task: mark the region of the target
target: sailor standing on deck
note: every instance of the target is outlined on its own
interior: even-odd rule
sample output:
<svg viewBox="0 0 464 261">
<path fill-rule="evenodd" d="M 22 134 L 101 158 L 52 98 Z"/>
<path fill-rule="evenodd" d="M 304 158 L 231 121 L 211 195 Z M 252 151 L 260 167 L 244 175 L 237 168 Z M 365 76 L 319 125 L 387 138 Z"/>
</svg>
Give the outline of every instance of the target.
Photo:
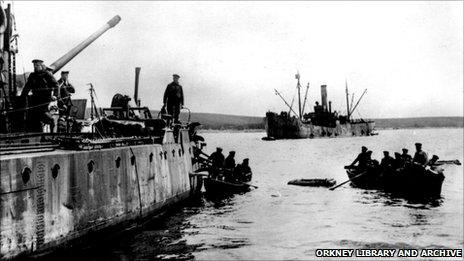
<svg viewBox="0 0 464 261">
<path fill-rule="evenodd" d="M 180 76 L 174 73 L 173 78 L 173 82 L 167 85 L 164 95 L 163 100 L 163 107 L 166 108 L 168 114 L 172 115 L 174 123 L 179 123 L 179 119 L 180 109 L 183 107 L 184 103 L 184 98 L 182 86 L 179 84 L 179 80 Z"/>
<path fill-rule="evenodd" d="M 36 59 L 32 61 L 35 70 L 30 74 L 24 87 L 21 93 L 21 97 L 27 97 L 31 90 L 33 93 L 27 106 L 32 107 L 28 112 L 28 122 L 30 122 L 29 131 L 38 132 L 43 132 L 41 122 L 50 125 L 50 130 L 52 133 L 55 125 L 53 118 L 48 109 L 49 103 L 55 98 L 50 94 L 58 88 L 58 83 L 50 72 L 46 70 L 42 60 Z"/>
<path fill-rule="evenodd" d="M 75 93 L 75 90 L 71 83 L 70 85 L 68 78 L 69 74 L 69 71 L 62 71 L 61 73 L 61 77 L 58 81 L 59 89 L 57 88 L 54 93 L 54 94 L 58 99 L 58 105 L 60 116 L 61 117 L 65 116 L 69 116 L 72 105 L 73 105 L 71 99 L 71 93 Z"/>
<path fill-rule="evenodd" d="M 428 159 L 427 153 L 422 150 L 422 144 L 420 143 L 415 143 L 416 148 L 416 152 L 413 159 L 413 162 L 417 163 L 423 166 L 427 165 Z"/>
</svg>

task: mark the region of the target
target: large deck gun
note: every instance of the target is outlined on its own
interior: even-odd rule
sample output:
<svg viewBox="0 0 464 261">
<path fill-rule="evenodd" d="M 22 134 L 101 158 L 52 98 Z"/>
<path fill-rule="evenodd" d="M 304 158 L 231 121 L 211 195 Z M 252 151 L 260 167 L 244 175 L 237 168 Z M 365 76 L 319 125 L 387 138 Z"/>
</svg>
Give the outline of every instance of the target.
<svg viewBox="0 0 464 261">
<path fill-rule="evenodd" d="M 83 50 L 108 30 L 115 26 L 120 22 L 121 18 L 119 15 L 116 15 L 104 25 L 95 32 L 90 36 L 78 45 L 65 54 L 49 66 L 53 71 L 51 72 L 55 73 L 58 71 L 65 65 L 70 61 Z"/>
<path fill-rule="evenodd" d="M 17 86 L 16 81 L 9 80 L 5 82 L 8 86 L 8 88 L 3 88 L 0 97 L 0 104 L 2 101 L 4 105 L 0 106 L 0 133 L 25 132 L 25 124 L 27 117 L 27 102 L 17 96 Z M 56 73 L 93 42 L 107 31 L 115 26 L 120 22 L 121 18 L 119 15 L 116 15 L 86 39 L 58 59 L 50 65 L 48 67 L 52 69 L 52 74 Z M 14 59 L 5 59 L 4 57 L 3 61 L 8 61 L 8 64 L 3 64 L 3 67 L 10 68 L 14 68 L 16 67 Z M 8 75 L 9 79 L 13 78 L 16 79 L 14 72 L 13 74 Z M 10 38 L 10 35 L 1 35 Z M 1 46 L 0 45 L 0 49 L 6 49 Z"/>
</svg>

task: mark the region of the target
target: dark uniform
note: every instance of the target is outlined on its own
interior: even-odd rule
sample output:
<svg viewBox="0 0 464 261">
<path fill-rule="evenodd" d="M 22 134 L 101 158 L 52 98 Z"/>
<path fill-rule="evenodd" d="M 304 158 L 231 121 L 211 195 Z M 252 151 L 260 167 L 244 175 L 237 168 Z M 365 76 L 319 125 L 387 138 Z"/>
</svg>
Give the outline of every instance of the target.
<svg viewBox="0 0 464 261">
<path fill-rule="evenodd" d="M 439 158 L 437 155 L 433 155 L 430 161 L 427 162 L 427 165 L 430 166 L 434 166 L 437 162 Z"/>
<path fill-rule="evenodd" d="M 393 167 L 396 169 L 404 167 L 404 164 L 405 162 L 402 156 L 399 152 L 395 152 L 395 158 Z"/>
<path fill-rule="evenodd" d="M 222 168 L 225 160 L 224 156 L 222 153 L 222 149 L 218 148 L 217 147 L 217 151 L 212 153 L 209 157 L 209 158 L 212 162 L 213 167 L 220 168 Z"/>
<path fill-rule="evenodd" d="M 236 166 L 235 163 L 235 158 L 234 160 L 235 153 L 234 151 L 230 151 L 224 162 L 224 168 L 229 170 L 224 173 L 225 175 L 225 179 L 228 181 L 233 181 L 234 179 L 234 171 Z"/>
<path fill-rule="evenodd" d="M 235 167 L 235 158 L 234 160 L 235 152 L 233 151 L 231 151 L 227 157 L 224 162 L 224 168 L 230 169 L 234 169 Z"/>
<path fill-rule="evenodd" d="M 75 88 L 68 82 L 70 81 L 65 80 L 61 78 L 57 81 L 59 88 L 59 96 L 58 93 L 58 89 L 55 90 L 54 94 L 58 99 L 58 106 L 60 113 L 60 117 L 63 116 L 69 116 L 70 114 L 71 108 L 73 104 L 72 105 L 71 97 L 71 93 L 75 93 Z M 66 72 L 61 72 L 64 73 L 68 73 Z"/>
<path fill-rule="evenodd" d="M 210 155 L 208 159 L 211 160 L 212 166 L 210 173 L 211 173 L 212 178 L 216 178 L 218 176 L 219 172 L 219 168 L 222 168 L 224 164 L 224 160 L 225 160 L 224 156 L 222 153 L 222 148 L 217 147 L 216 152 L 214 152 Z"/>
<path fill-rule="evenodd" d="M 384 151 L 384 159 L 383 157 L 380 164 L 382 168 L 388 168 L 393 166 L 394 164 L 395 159 L 389 155 L 390 154 L 386 151 Z"/>
<path fill-rule="evenodd" d="M 58 86 L 57 82 L 51 73 L 45 70 L 42 71 L 32 72 L 29 76 L 20 96 L 23 97 L 27 97 L 28 93 L 32 90 L 33 94 L 30 98 L 28 102 L 28 107 L 34 107 L 28 111 L 28 120 L 29 126 L 28 130 L 35 132 L 41 132 L 43 131 L 41 123 L 49 124 L 52 133 L 55 125 L 52 117 L 48 109 L 49 104 L 52 100 L 51 95 L 52 91 L 56 90 Z M 36 60 L 32 61 L 35 62 Z"/>
<path fill-rule="evenodd" d="M 402 149 L 403 153 L 402 155 L 401 153 L 401 156 L 404 162 L 411 162 L 412 160 L 412 156 L 408 154 L 408 150 L 406 149 Z"/>
<path fill-rule="evenodd" d="M 174 81 L 173 82 L 167 85 L 164 95 L 163 102 L 166 106 L 166 111 L 167 109 L 168 114 L 172 115 L 174 122 L 179 122 L 179 117 L 181 106 L 185 105 L 184 104 L 184 98 L 182 86 Z M 177 74 L 173 75 L 174 78 L 180 78 Z"/>
<path fill-rule="evenodd" d="M 251 169 L 249 166 L 249 159 L 247 158 L 243 160 L 244 161 L 240 164 L 237 164 L 235 169 L 234 172 L 235 179 L 241 182 L 247 182 L 251 181 L 251 175 L 252 177 Z"/>
<path fill-rule="evenodd" d="M 413 159 L 413 162 L 420 163 L 418 164 L 423 165 L 427 164 L 428 160 L 428 157 L 426 152 L 422 151 L 421 146 L 422 148 L 422 144 L 418 143 L 416 143 L 416 152 Z"/>
<path fill-rule="evenodd" d="M 351 165 L 352 166 L 359 162 L 358 166 L 363 167 L 367 165 L 369 157 L 367 154 L 367 148 L 364 146 L 362 146 L 362 152 L 359 154 L 358 155 Z"/>
</svg>

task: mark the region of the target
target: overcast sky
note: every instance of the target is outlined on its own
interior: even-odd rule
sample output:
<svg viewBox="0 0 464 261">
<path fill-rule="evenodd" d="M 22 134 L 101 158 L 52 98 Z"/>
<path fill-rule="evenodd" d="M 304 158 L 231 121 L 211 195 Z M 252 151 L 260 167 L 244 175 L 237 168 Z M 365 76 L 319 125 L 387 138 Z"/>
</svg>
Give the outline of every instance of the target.
<svg viewBox="0 0 464 261">
<path fill-rule="evenodd" d="M 148 2 L 108 2 L 67 2 L 14 2 L 17 29 L 20 36 L 18 70 L 32 71 L 31 59 L 41 58 L 49 65 L 116 15 L 121 15 L 121 22 L 102 36 L 63 68 L 70 71 L 70 79 L 76 88 L 75 98 L 89 98 L 86 83 L 92 82 L 96 88 L 98 106 L 109 106 L 112 96 L 117 92 L 133 96 L 135 66 L 141 67 L 140 90 L 142 104 L 158 110 L 161 106 L 163 92 L 173 73 L 181 74 L 180 82 L 184 89 L 185 103 L 192 111 L 241 115 L 264 116 L 267 110 L 279 111 L 285 109 L 285 105 L 273 92 L 274 87 L 290 102 L 296 91 L 295 73 L 299 70 L 303 87 L 310 83 L 308 102 L 312 107 L 315 101 L 320 99 L 320 84 L 327 84 L 329 97 L 335 110 L 346 112 L 345 93 L 345 78 L 351 91 L 359 98 L 364 89 L 368 89 L 354 116 L 372 118 L 434 116 L 463 116 L 463 1 L 406 2 L 394 1 L 365 2 L 274 2 Z"/>
</svg>

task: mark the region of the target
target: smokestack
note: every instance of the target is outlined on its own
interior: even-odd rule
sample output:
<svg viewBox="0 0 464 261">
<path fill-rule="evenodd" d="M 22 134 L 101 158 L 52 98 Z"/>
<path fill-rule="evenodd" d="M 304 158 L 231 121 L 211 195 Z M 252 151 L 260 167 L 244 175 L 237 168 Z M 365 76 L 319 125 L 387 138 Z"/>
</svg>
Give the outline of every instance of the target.
<svg viewBox="0 0 464 261">
<path fill-rule="evenodd" d="M 331 107 L 331 103 L 332 105 L 331 101 L 329 101 L 329 104 L 328 109 L 330 114 L 332 112 Z"/>
<path fill-rule="evenodd" d="M 321 85 L 321 104 L 323 108 L 324 111 L 327 111 L 327 86 L 325 85 Z"/>
<path fill-rule="evenodd" d="M 135 83 L 134 98 L 134 102 L 136 105 L 136 106 L 140 107 L 140 100 L 138 98 L 138 93 L 139 77 L 141 68 L 140 67 L 136 67 L 135 70 Z"/>
</svg>

